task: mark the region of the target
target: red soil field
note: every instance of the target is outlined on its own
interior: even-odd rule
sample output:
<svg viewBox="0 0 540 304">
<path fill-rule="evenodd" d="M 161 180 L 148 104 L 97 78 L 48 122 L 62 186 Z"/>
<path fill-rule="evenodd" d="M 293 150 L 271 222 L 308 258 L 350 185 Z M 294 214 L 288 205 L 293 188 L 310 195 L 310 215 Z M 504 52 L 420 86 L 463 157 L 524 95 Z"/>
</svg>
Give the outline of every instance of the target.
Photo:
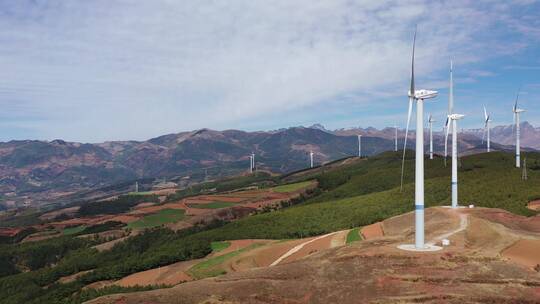
<svg viewBox="0 0 540 304">
<path fill-rule="evenodd" d="M 144 203 L 140 203 L 136 205 L 133 209 L 138 209 L 151 206 L 155 205 L 155 203 L 151 202 L 142 202 Z"/>
<path fill-rule="evenodd" d="M 0 236 L 3 236 L 12 237 L 16 235 L 21 231 L 24 229 L 20 228 L 12 228 L 7 227 L 3 228 L 0 228 Z"/>
<path fill-rule="evenodd" d="M 540 210 L 540 200 L 534 200 L 536 201 L 532 201 L 528 203 L 528 208 L 532 210 L 536 211 Z"/>
<path fill-rule="evenodd" d="M 540 215 L 528 217 L 513 214 L 504 210 L 500 209 L 478 208 L 474 208 L 472 212 L 473 212 L 475 216 L 494 222 L 501 224 L 509 228 L 519 230 L 523 230 L 533 232 L 540 233 Z"/>
<path fill-rule="evenodd" d="M 364 239 L 369 240 L 374 238 L 378 238 L 384 236 L 381 223 L 379 222 L 378 222 L 371 225 L 366 226 L 361 228 L 361 233 L 364 238 Z"/>
<path fill-rule="evenodd" d="M 80 206 L 74 206 L 76 207 L 71 207 L 53 211 L 46 213 L 40 216 L 39 218 L 43 220 L 51 220 L 58 216 L 62 214 L 71 215 L 75 214 L 80 208 Z"/>
<path fill-rule="evenodd" d="M 107 218 L 97 223 L 99 224 L 104 223 L 110 221 L 114 221 L 121 222 L 126 224 L 137 220 L 140 218 L 138 217 L 127 215 L 118 215 L 111 218 Z"/>
<path fill-rule="evenodd" d="M 116 285 L 126 287 L 140 285 L 138 286 L 154 285 L 158 285 L 162 284 L 167 285 L 176 285 L 183 282 L 191 281 L 193 279 L 185 272 L 193 265 L 201 260 L 192 260 L 190 261 L 180 262 L 166 266 L 137 273 L 130 275 L 114 283 Z"/>
<path fill-rule="evenodd" d="M 528 267 L 533 268 L 540 264 L 540 240 L 521 239 L 505 250 L 502 253 L 503 256 L 517 263 Z"/>
</svg>

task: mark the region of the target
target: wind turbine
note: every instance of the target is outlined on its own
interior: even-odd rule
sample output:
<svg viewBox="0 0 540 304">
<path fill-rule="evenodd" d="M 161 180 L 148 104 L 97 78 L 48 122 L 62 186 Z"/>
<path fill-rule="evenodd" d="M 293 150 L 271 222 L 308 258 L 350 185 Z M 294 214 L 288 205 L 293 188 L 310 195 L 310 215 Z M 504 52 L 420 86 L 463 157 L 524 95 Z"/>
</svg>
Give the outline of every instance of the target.
<svg viewBox="0 0 540 304">
<path fill-rule="evenodd" d="M 253 156 L 251 155 L 249 155 L 250 163 L 250 171 L 248 172 L 253 173 Z"/>
<path fill-rule="evenodd" d="M 310 151 L 310 168 L 313 168 L 314 164 L 313 159 L 314 155 L 313 151 Z"/>
<path fill-rule="evenodd" d="M 252 172 L 255 171 L 256 167 L 255 169 L 255 155 L 252 151 L 251 158 L 251 164 Z"/>
<path fill-rule="evenodd" d="M 519 92 L 518 92 L 513 109 L 515 126 L 516 130 L 516 167 L 519 168 L 520 166 L 520 113 L 525 112 L 525 110 L 523 109 L 519 109 L 518 106 Z"/>
<path fill-rule="evenodd" d="M 484 131 L 483 133 L 482 144 L 486 135 L 487 134 L 486 142 L 487 146 L 487 152 L 490 152 L 490 123 L 491 121 L 490 116 L 487 112 L 485 105 L 484 108 L 484 121 L 485 125 L 484 126 Z"/>
<path fill-rule="evenodd" d="M 397 152 L 398 150 L 398 128 L 396 124 L 394 127 L 395 131 L 394 142 L 394 151 Z"/>
<path fill-rule="evenodd" d="M 436 97 L 439 92 L 430 90 L 415 90 L 414 75 L 414 59 L 416 35 L 415 31 L 413 42 L 411 66 L 411 76 L 410 89 L 408 93 L 409 98 L 407 124 L 404 143 L 401 178 L 401 190 L 403 187 L 403 179 L 405 159 L 406 147 L 408 131 L 410 123 L 413 105 L 415 101 L 417 106 L 416 117 L 416 132 L 415 187 L 415 242 L 414 246 L 410 245 L 400 245 L 399 248 L 407 250 L 416 250 L 420 251 L 429 250 L 436 250 L 440 247 L 431 246 L 424 243 L 424 133 L 424 125 L 423 112 L 424 100 Z"/>
<path fill-rule="evenodd" d="M 361 139 L 362 135 L 357 135 L 358 139 L 358 157 L 361 157 Z"/>
<path fill-rule="evenodd" d="M 457 154 L 457 140 L 458 132 L 455 132 L 457 129 L 457 120 L 461 119 L 466 115 L 458 114 L 453 114 L 448 115 L 446 131 L 445 144 L 446 149 L 450 127 L 454 131 L 452 134 L 452 175 L 451 180 L 452 200 L 451 204 L 453 209 L 458 207 L 458 184 L 457 173 L 458 173 L 457 169 L 458 165 Z M 452 128 L 447 124 L 452 123 Z"/>
<path fill-rule="evenodd" d="M 429 149 L 430 156 L 431 161 L 433 158 L 433 131 L 432 133 L 433 122 L 436 122 L 436 119 L 435 121 L 430 113 L 428 120 L 429 124 L 429 128 L 430 144 L 430 151 Z"/>
</svg>

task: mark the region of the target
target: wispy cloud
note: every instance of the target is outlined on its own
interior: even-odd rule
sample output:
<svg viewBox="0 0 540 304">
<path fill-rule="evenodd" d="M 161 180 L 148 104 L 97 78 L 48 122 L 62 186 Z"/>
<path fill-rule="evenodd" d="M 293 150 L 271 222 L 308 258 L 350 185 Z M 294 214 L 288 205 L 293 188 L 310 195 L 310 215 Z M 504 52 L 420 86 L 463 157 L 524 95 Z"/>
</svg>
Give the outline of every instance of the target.
<svg viewBox="0 0 540 304">
<path fill-rule="evenodd" d="M 489 3 L 465 1 L 358 1 L 340 0 L 319 2 L 310 0 L 292 1 L 122 1 L 98 0 L 94 1 L 3 1 L 0 6 L 0 103 L 13 119 L 7 127 L 14 133 L 20 128 L 42 138 L 60 137 L 74 140 L 97 141 L 109 139 L 141 139 L 164 133 L 203 127 L 237 127 L 247 120 L 260 119 L 270 114 L 291 115 L 297 109 L 329 102 L 341 96 L 358 96 L 359 92 L 368 94 L 350 101 L 359 103 L 374 102 L 370 97 L 381 98 L 381 103 L 407 89 L 412 31 L 418 23 L 418 83 L 445 84 L 445 76 L 437 73 L 446 69 L 449 58 L 457 58 L 458 64 L 464 65 L 481 61 L 522 49 L 536 33 L 524 27 L 529 18 L 514 19 L 512 9 Z M 513 30 L 520 35 L 501 48 L 500 40 Z"/>
</svg>

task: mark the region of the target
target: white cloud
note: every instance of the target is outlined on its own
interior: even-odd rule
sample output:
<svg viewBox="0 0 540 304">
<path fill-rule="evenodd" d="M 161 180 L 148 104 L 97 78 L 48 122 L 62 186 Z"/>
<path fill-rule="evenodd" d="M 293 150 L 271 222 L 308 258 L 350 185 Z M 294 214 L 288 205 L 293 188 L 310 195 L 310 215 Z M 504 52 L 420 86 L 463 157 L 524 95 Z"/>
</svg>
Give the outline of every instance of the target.
<svg viewBox="0 0 540 304">
<path fill-rule="evenodd" d="M 311 1 L 104 1 L 21 1 L 4 3 L 0 20 L 0 104 L 20 120 L 10 121 L 10 130 L 31 128 L 36 137 L 91 141 L 111 139 L 142 139 L 168 132 L 205 127 L 233 128 L 248 120 L 265 118 L 268 114 L 289 115 L 295 110 L 357 92 L 366 92 L 367 97 L 354 99 L 358 103 L 367 102 L 372 97 L 386 98 L 399 95 L 407 86 L 413 25 L 418 23 L 418 67 L 419 83 L 445 83 L 436 72 L 446 69 L 449 58 L 454 56 L 463 65 L 521 49 L 525 44 L 520 40 L 507 41 L 514 49 L 501 48 L 497 33 L 486 35 L 496 23 L 512 21 L 512 27 L 525 35 L 527 30 L 510 17 L 511 11 L 499 6 L 463 1 L 430 2 L 424 1 Z"/>
</svg>

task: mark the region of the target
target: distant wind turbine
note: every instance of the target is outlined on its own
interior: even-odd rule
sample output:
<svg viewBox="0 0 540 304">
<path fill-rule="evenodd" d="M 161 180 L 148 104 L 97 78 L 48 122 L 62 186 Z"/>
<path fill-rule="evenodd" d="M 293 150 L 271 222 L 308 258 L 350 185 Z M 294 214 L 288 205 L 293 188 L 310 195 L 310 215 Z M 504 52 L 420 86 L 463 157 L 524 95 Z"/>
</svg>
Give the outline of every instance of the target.
<svg viewBox="0 0 540 304">
<path fill-rule="evenodd" d="M 430 145 L 429 148 L 430 158 L 432 161 L 433 157 L 433 122 L 436 122 L 436 119 L 435 121 L 430 113 L 428 120 L 429 126 Z"/>
<path fill-rule="evenodd" d="M 484 140 L 484 138 L 486 138 L 487 152 L 490 152 L 490 126 L 491 118 L 489 114 L 488 114 L 485 105 L 484 108 L 484 130 L 482 140 L 482 144 Z M 487 134 L 487 138 L 486 136 Z"/>
<path fill-rule="evenodd" d="M 520 113 L 522 113 L 526 111 L 523 109 L 519 109 L 518 106 L 519 93 L 518 91 L 513 109 L 515 126 L 516 130 L 516 167 L 519 168 L 520 166 Z"/>
<path fill-rule="evenodd" d="M 250 168 L 249 170 L 251 170 L 248 172 L 253 173 L 253 156 L 251 155 L 249 155 L 250 163 Z"/>
<path fill-rule="evenodd" d="M 314 163 L 313 159 L 314 155 L 313 151 L 310 151 L 310 168 L 313 168 L 314 164 Z"/>
<path fill-rule="evenodd" d="M 397 125 L 394 126 L 395 130 L 394 145 L 394 151 L 397 152 L 398 150 L 398 129 Z"/>
<path fill-rule="evenodd" d="M 458 132 L 453 132 L 452 137 L 452 173 L 451 182 L 452 200 L 451 204 L 453 209 L 458 207 L 458 180 L 457 176 L 458 172 L 457 168 L 458 166 L 457 151 L 457 142 Z M 445 147 L 448 139 L 448 135 L 450 128 L 453 130 L 457 130 L 457 120 L 463 119 L 464 115 L 460 114 L 452 114 L 448 115 L 446 132 L 445 143 Z M 452 124 L 452 127 L 447 124 Z"/>
<path fill-rule="evenodd" d="M 406 147 L 408 131 L 410 123 L 413 105 L 416 100 L 417 107 L 416 114 L 416 132 L 415 187 L 415 242 L 414 246 L 408 245 L 400 245 L 399 248 L 409 250 L 437 250 L 438 247 L 427 245 L 424 241 L 424 133 L 424 125 L 423 112 L 424 100 L 436 97 L 439 92 L 430 90 L 415 90 L 414 75 L 414 59 L 416 35 L 415 31 L 413 42 L 411 66 L 411 76 L 410 89 L 408 93 L 409 98 L 407 124 L 404 143 L 401 177 L 401 190 L 403 187 L 403 179 L 405 159 Z"/>
<path fill-rule="evenodd" d="M 251 164 L 252 172 L 256 170 L 255 163 L 255 153 L 252 152 L 251 157 Z"/>
<path fill-rule="evenodd" d="M 362 135 L 357 135 L 358 139 L 358 157 L 361 157 L 362 156 L 361 149 L 361 139 Z"/>
</svg>

